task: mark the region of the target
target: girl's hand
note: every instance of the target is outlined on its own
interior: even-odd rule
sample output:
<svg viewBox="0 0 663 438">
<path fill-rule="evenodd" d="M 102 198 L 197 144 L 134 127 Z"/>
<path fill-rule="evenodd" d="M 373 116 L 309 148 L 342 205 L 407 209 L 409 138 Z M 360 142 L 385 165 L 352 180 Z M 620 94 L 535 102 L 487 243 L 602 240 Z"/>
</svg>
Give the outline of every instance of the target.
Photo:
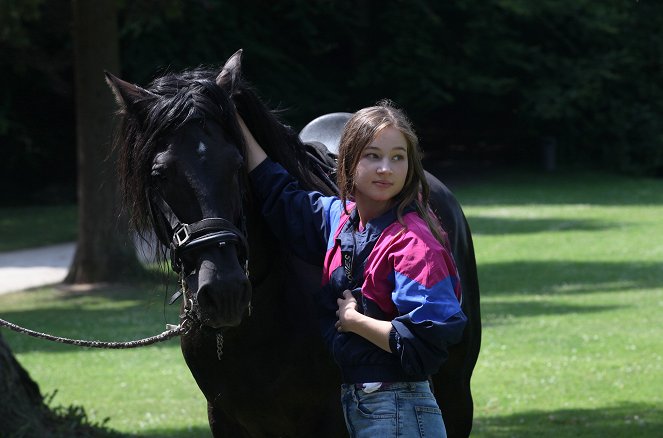
<svg viewBox="0 0 663 438">
<path fill-rule="evenodd" d="M 366 339 L 387 352 L 391 352 L 389 341 L 389 335 L 392 328 L 392 322 L 375 319 L 367 316 L 357 311 L 357 301 L 353 296 L 351 291 L 347 290 L 343 292 L 343 298 L 336 299 L 339 308 L 335 315 L 339 318 L 335 325 L 338 332 L 352 332 Z"/>
<path fill-rule="evenodd" d="M 345 290 L 343 293 L 343 297 L 336 300 L 339 308 L 336 313 L 336 315 L 339 319 L 335 325 L 336 329 L 340 332 L 349 332 L 353 331 L 353 326 L 357 319 L 357 315 L 361 315 L 357 310 L 357 302 L 350 290 Z"/>
</svg>

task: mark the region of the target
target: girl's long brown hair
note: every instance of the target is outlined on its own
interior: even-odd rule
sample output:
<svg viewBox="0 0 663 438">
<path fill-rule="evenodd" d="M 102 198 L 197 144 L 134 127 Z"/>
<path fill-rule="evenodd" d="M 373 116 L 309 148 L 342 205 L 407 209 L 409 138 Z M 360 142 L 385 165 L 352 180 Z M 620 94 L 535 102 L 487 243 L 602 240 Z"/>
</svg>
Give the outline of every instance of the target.
<svg viewBox="0 0 663 438">
<path fill-rule="evenodd" d="M 385 127 L 392 127 L 399 130 L 405 137 L 407 144 L 408 170 L 403 190 L 393 199 L 397 206 L 396 212 L 399 223 L 403 223 L 402 215 L 406 207 L 413 203 L 418 214 L 427 224 L 434 237 L 442 244 L 446 246 L 446 236 L 439 223 L 429 206 L 429 198 L 430 190 L 426 180 L 422 162 L 422 155 L 417 137 L 407 116 L 389 100 L 381 100 L 374 106 L 364 108 L 356 112 L 347 123 L 340 141 L 338 159 L 337 180 L 340 198 L 344 204 L 353 197 L 356 169 L 363 150 Z"/>
</svg>

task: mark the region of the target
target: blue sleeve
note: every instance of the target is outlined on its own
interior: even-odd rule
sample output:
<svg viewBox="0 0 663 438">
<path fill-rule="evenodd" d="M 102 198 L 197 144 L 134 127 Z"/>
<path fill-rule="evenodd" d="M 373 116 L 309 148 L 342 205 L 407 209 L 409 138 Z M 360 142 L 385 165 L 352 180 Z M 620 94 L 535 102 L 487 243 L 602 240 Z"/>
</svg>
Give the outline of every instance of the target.
<svg viewBox="0 0 663 438">
<path fill-rule="evenodd" d="M 249 174 L 255 193 L 261 204 L 261 211 L 273 233 L 299 257 L 316 264 L 322 264 L 327 248 L 328 239 L 332 230 L 333 222 L 338 222 L 340 200 L 335 197 L 327 197 L 318 192 L 310 192 L 300 189 L 297 182 L 283 167 L 267 158 Z"/>
<path fill-rule="evenodd" d="M 430 375 L 435 374 L 448 357 L 448 347 L 460 341 L 467 319 L 461 310 L 443 322 L 426 321 L 415 325 L 405 317 L 399 317 L 392 321 L 392 328 L 389 339 L 391 351 L 399 355 L 401 363 L 405 372 L 412 375 Z"/>
<path fill-rule="evenodd" d="M 460 284 L 455 264 L 449 253 L 439 247 L 435 251 L 430 250 L 411 256 L 400 262 L 393 274 L 394 288 L 392 299 L 400 315 L 391 321 L 393 327 L 389 338 L 391 350 L 400 357 L 401 364 L 406 373 L 414 375 L 433 375 L 448 357 L 448 347 L 457 343 L 461 340 L 467 319 L 462 311 L 457 297 L 460 292 Z"/>
</svg>

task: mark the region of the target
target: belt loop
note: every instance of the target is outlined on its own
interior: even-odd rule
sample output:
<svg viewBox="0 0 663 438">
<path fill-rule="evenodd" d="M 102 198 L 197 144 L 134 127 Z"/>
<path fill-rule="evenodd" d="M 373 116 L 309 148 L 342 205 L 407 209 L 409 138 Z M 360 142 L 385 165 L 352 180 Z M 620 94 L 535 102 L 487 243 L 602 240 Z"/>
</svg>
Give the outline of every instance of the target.
<svg viewBox="0 0 663 438">
<path fill-rule="evenodd" d="M 359 398 L 357 392 L 358 390 L 357 385 L 351 385 L 351 392 L 353 403 L 357 406 L 359 402 Z"/>
</svg>

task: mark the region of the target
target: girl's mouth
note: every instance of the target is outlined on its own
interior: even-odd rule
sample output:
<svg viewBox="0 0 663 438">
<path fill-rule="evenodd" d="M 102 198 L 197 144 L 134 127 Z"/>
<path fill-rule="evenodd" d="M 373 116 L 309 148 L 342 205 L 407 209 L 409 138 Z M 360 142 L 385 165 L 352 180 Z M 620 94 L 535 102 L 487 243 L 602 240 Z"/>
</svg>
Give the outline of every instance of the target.
<svg viewBox="0 0 663 438">
<path fill-rule="evenodd" d="M 374 184 L 380 187 L 386 188 L 391 186 L 394 184 L 388 181 L 384 181 L 380 180 L 381 181 L 374 181 Z"/>
</svg>

